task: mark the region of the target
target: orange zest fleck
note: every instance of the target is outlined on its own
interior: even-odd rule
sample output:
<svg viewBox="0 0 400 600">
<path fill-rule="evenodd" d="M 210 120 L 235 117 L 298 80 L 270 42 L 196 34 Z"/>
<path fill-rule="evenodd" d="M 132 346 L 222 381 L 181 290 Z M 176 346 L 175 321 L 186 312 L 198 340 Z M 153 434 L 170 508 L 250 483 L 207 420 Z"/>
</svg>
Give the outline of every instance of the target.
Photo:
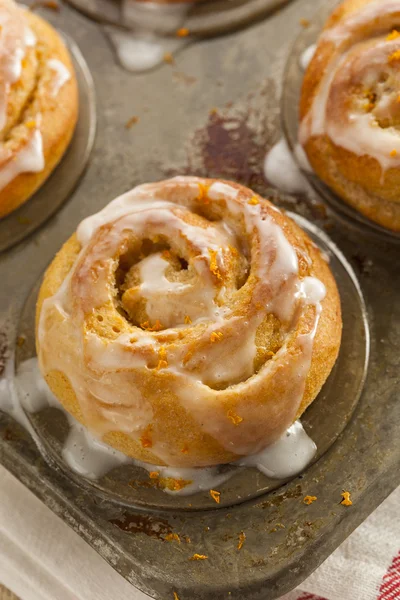
<svg viewBox="0 0 400 600">
<path fill-rule="evenodd" d="M 159 359 L 158 366 L 157 364 L 156 370 L 159 370 L 164 369 L 168 367 L 167 354 L 166 350 L 164 346 L 161 346 L 158 353 Z"/>
<path fill-rule="evenodd" d="M 210 200 L 208 196 L 208 186 L 205 185 L 201 183 L 198 183 L 199 193 L 199 194 L 196 199 L 203 202 L 205 204 L 209 204 Z"/>
<path fill-rule="evenodd" d="M 249 205 L 258 205 L 259 203 L 259 199 L 255 196 L 253 196 L 248 202 Z"/>
<path fill-rule="evenodd" d="M 25 126 L 30 129 L 32 129 L 36 127 L 36 121 L 33 119 L 32 119 L 25 122 Z"/>
<path fill-rule="evenodd" d="M 157 332 L 164 328 L 158 319 L 154 322 L 156 323 L 152 326 L 151 326 L 149 321 L 146 321 L 140 324 L 140 327 L 145 330 L 152 332 Z"/>
<path fill-rule="evenodd" d="M 215 332 L 212 332 L 210 335 L 210 340 L 212 343 L 220 341 L 223 337 L 223 333 L 219 331 Z"/>
<path fill-rule="evenodd" d="M 173 55 L 169 52 L 166 52 L 163 56 L 163 60 L 165 63 L 173 65 L 175 62 Z"/>
<path fill-rule="evenodd" d="M 191 320 L 190 316 L 186 315 L 184 319 L 184 323 L 188 325 L 192 324 L 192 320 Z"/>
<path fill-rule="evenodd" d="M 229 245 L 229 249 L 232 255 L 236 257 L 239 255 L 239 251 L 233 246 Z"/>
<path fill-rule="evenodd" d="M 179 544 L 181 541 L 179 535 L 176 533 L 170 533 L 166 535 L 164 539 L 166 541 L 177 541 Z"/>
<path fill-rule="evenodd" d="M 397 50 L 391 54 L 388 59 L 389 64 L 390 63 L 393 63 L 399 61 L 400 61 L 400 50 Z"/>
<path fill-rule="evenodd" d="M 193 357 L 193 353 L 192 351 L 188 351 L 184 357 L 182 362 L 185 364 Z"/>
<path fill-rule="evenodd" d="M 243 418 L 238 415 L 232 410 L 228 410 L 227 416 L 235 426 L 238 426 L 243 420 Z"/>
<path fill-rule="evenodd" d="M 216 276 L 218 280 L 222 280 L 222 277 L 220 272 L 219 269 L 217 261 L 217 251 L 209 249 L 210 261 L 210 271 Z"/>
<path fill-rule="evenodd" d="M 182 37 L 187 37 L 189 34 L 190 33 L 188 28 L 183 27 L 179 29 L 176 32 L 177 37 L 184 38 Z"/>
<path fill-rule="evenodd" d="M 392 157 L 396 157 L 397 155 L 398 154 L 396 149 L 394 149 L 390 152 L 390 156 Z"/>
<path fill-rule="evenodd" d="M 239 537 L 239 541 L 237 547 L 238 551 L 239 549 L 240 551 L 243 546 L 246 539 L 246 534 L 244 532 L 240 532 Z"/>
<path fill-rule="evenodd" d="M 187 443 L 185 443 L 182 448 L 181 451 L 181 453 L 186 454 L 188 454 L 189 450 L 189 447 Z"/>
<path fill-rule="evenodd" d="M 168 250 L 163 250 L 161 256 L 164 258 L 170 258 L 171 256 L 171 252 Z"/>
<path fill-rule="evenodd" d="M 143 432 L 140 438 L 140 441 L 143 448 L 151 448 L 153 445 L 152 439 L 151 437 L 152 425 L 149 425 Z"/>
<path fill-rule="evenodd" d="M 310 21 L 308 19 L 302 18 L 299 21 L 300 25 L 305 28 L 308 28 L 310 25 Z"/>
<path fill-rule="evenodd" d="M 33 11 L 38 8 L 47 8 L 58 12 L 60 9 L 60 5 L 54 0 L 37 0 L 28 6 L 29 10 Z"/>
<path fill-rule="evenodd" d="M 173 595 L 174 600 L 180 600 L 178 595 L 174 590 Z"/>
<path fill-rule="evenodd" d="M 151 471 L 150 473 L 149 471 L 149 476 L 151 479 L 155 479 L 159 478 L 159 472 L 155 471 Z"/>
<path fill-rule="evenodd" d="M 215 490 L 210 490 L 210 492 L 209 492 L 212 499 L 218 504 L 220 503 L 220 496 L 221 496 L 220 492 L 219 492 Z"/>
<path fill-rule="evenodd" d="M 196 553 L 191 557 L 190 556 L 189 560 L 204 560 L 208 559 L 208 556 L 206 555 L 204 555 Z"/>
<path fill-rule="evenodd" d="M 351 499 L 350 498 L 350 492 L 346 491 L 343 491 L 341 495 L 343 499 L 340 504 L 341 504 L 345 506 L 351 506 L 353 503 Z"/>
<path fill-rule="evenodd" d="M 317 500 L 317 497 L 315 496 L 307 495 L 303 500 L 303 501 L 306 505 L 310 505 Z"/>
<path fill-rule="evenodd" d="M 125 128 L 127 129 L 131 129 L 134 125 L 138 123 L 139 119 L 140 118 L 136 116 L 132 116 L 125 124 Z"/>
<path fill-rule="evenodd" d="M 386 41 L 392 41 L 400 37 L 400 32 L 396 30 L 394 30 L 386 37 Z"/>
</svg>

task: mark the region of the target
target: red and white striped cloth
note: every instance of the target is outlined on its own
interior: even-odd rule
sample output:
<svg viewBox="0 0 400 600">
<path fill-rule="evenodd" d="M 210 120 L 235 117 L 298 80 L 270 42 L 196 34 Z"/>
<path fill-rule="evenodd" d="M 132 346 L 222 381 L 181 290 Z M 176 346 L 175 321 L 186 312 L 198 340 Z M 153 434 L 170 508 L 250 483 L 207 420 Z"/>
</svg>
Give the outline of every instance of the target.
<svg viewBox="0 0 400 600">
<path fill-rule="evenodd" d="M 72 530 L 4 469 L 0 466 L 0 581 L 23 600 L 108 600 L 116 598 L 128 598 L 132 600 L 150 600 L 147 596 L 135 589 L 110 566 Z M 400 600 L 400 487 L 350 536 L 346 542 L 329 557 L 322 566 L 301 585 L 301 589 L 285 596 L 280 600 Z M 355 504 L 347 510 L 357 509 Z"/>
<path fill-rule="evenodd" d="M 398 488 L 307 580 L 301 586 L 302 591 L 295 591 L 284 596 L 281 600 L 400 600 L 400 488 Z"/>
</svg>

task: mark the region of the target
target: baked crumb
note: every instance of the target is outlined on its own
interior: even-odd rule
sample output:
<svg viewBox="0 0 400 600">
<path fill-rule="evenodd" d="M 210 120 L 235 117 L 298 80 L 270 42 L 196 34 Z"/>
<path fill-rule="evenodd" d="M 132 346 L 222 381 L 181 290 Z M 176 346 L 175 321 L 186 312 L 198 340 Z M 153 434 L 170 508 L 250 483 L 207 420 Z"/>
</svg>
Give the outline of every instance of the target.
<svg viewBox="0 0 400 600">
<path fill-rule="evenodd" d="M 182 27 L 176 31 L 176 36 L 181 38 L 186 37 L 190 34 L 188 33 L 190 33 L 188 28 Z"/>
<path fill-rule="evenodd" d="M 150 473 L 149 471 L 149 476 L 151 479 L 155 479 L 159 478 L 159 472 L 155 471 L 151 471 Z"/>
<path fill-rule="evenodd" d="M 22 336 L 18 336 L 17 341 L 17 345 L 18 347 L 22 347 L 24 344 L 26 340 L 25 336 L 21 335 Z"/>
<path fill-rule="evenodd" d="M 208 556 L 206 555 L 204 555 L 196 553 L 191 557 L 190 556 L 189 560 L 204 560 L 208 559 Z"/>
<path fill-rule="evenodd" d="M 350 498 L 350 492 L 346 491 L 343 491 L 341 495 L 343 499 L 340 504 L 341 504 L 345 506 L 351 506 L 353 503 L 351 499 Z"/>
<path fill-rule="evenodd" d="M 307 495 L 303 500 L 303 501 L 306 505 L 310 505 L 311 504 L 317 500 L 317 497 L 315 496 Z"/>
<path fill-rule="evenodd" d="M 239 537 L 239 541 L 237 546 L 237 550 L 241 550 L 243 546 L 246 539 L 246 535 L 244 532 L 240 532 Z"/>
<path fill-rule="evenodd" d="M 163 61 L 168 64 L 173 65 L 175 64 L 175 60 L 172 54 L 168 52 L 166 52 L 163 57 Z"/>
<path fill-rule="evenodd" d="M 169 533 L 164 537 L 165 541 L 177 541 L 178 543 L 182 543 L 181 542 L 179 535 L 176 533 Z"/>
<path fill-rule="evenodd" d="M 125 124 L 125 128 L 127 129 L 131 129 L 133 126 L 139 122 L 139 117 L 135 116 L 132 116 Z"/>
<path fill-rule="evenodd" d="M 214 501 L 218 504 L 220 503 L 220 496 L 221 496 L 220 492 L 214 490 L 210 490 L 210 495 Z"/>
</svg>

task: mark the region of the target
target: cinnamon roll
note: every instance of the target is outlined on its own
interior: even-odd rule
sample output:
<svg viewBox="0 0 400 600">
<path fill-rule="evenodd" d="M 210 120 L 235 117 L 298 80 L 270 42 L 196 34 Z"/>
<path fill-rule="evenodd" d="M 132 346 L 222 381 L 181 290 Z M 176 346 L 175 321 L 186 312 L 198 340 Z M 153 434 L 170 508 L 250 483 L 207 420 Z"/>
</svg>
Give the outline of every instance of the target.
<svg viewBox="0 0 400 600">
<path fill-rule="evenodd" d="M 341 311 L 337 287 L 328 265 L 315 245 L 295 223 L 266 200 L 235 183 L 192 177 L 179 177 L 169 180 L 140 186 L 113 201 L 100 212 L 84 220 L 57 255 L 45 275 L 37 303 L 37 350 L 40 368 L 50 388 L 67 410 L 97 436 L 127 455 L 158 465 L 203 466 L 224 463 L 256 453 L 278 439 L 316 397 L 336 361 L 341 337 Z"/>
<path fill-rule="evenodd" d="M 400 232 L 400 137 L 399 133 L 400 117 L 400 2 L 396 0 L 344 0 L 330 16 L 319 40 L 315 54 L 305 74 L 300 103 L 300 125 L 299 138 L 317 175 L 345 201 L 371 220 L 390 230 Z"/>
<path fill-rule="evenodd" d="M 43 19 L 17 5 L 11 0 L 0 0 L 0 193 L 0 217 L 5 216 L 28 199 L 56 167 L 70 142 L 77 119 L 77 86 L 73 68 L 69 54 L 58 33 Z"/>
</svg>

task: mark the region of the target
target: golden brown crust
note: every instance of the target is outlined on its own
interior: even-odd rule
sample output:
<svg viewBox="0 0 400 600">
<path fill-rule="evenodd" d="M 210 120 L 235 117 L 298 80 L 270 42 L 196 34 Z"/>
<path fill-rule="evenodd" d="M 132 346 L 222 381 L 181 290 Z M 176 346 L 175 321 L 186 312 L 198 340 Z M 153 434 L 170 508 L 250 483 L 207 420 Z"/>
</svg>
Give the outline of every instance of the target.
<svg viewBox="0 0 400 600">
<path fill-rule="evenodd" d="M 274 211 L 274 219 L 282 228 L 287 239 L 296 248 L 302 276 L 315 276 L 326 286 L 326 296 L 322 303 L 322 311 L 313 345 L 311 365 L 306 378 L 305 391 L 296 415 L 289 416 L 283 390 L 293 384 L 286 380 L 285 372 L 260 385 L 253 395 L 247 391 L 244 398 L 239 386 L 234 386 L 215 398 L 221 405 L 215 405 L 215 411 L 223 410 L 232 420 L 238 412 L 248 411 L 249 419 L 255 410 L 261 421 L 254 430 L 256 435 L 269 435 L 272 442 L 276 437 L 275 430 L 280 431 L 283 423 L 298 418 L 316 397 L 335 363 L 340 345 L 342 324 L 339 293 L 328 265 L 317 248 L 304 232 L 286 216 Z M 170 449 L 176 449 L 175 464 L 182 466 L 203 466 L 228 462 L 237 458 L 237 454 L 230 452 L 214 437 L 205 432 L 199 422 L 174 393 L 170 384 L 170 375 L 161 370 L 153 369 L 141 375 L 140 386 L 153 411 L 152 427 L 157 434 L 157 439 Z M 43 302 L 57 292 L 75 262 L 80 250 L 80 245 L 74 234 L 63 246 L 46 272 L 37 303 L 37 328 L 42 314 Z M 143 438 L 138 440 L 120 431 L 106 433 L 104 440 L 127 455 L 155 464 L 163 464 L 163 460 L 148 447 L 143 446 Z M 47 383 L 66 409 L 85 425 L 87 425 L 72 386 L 61 371 L 51 371 L 46 376 Z M 101 322 L 90 319 L 90 327 L 96 327 L 99 335 L 110 340 L 125 332 L 134 333 L 136 329 L 119 314 L 113 305 L 101 308 Z M 265 320 L 258 328 L 257 343 L 259 351 L 275 347 L 274 335 Z M 310 307 L 297 335 L 311 327 L 315 319 L 314 309 Z M 230 186 L 239 190 L 243 202 L 248 202 L 253 193 L 236 183 L 228 182 Z M 243 295 L 240 299 L 245 311 L 251 296 L 251 291 L 242 286 Z M 299 349 L 289 339 L 287 352 L 295 354 Z M 271 203 L 263 201 L 266 210 L 270 211 Z M 213 409 L 210 408 L 209 418 L 213 419 Z M 207 180 L 207 186 L 211 185 L 216 180 Z M 59 339 L 60 349 L 64 343 L 64 339 Z M 39 356 L 41 349 L 37 340 Z M 112 332 L 117 324 L 117 333 Z M 185 454 L 185 445 L 189 451 Z M 244 424 L 240 422 L 238 429 Z"/>
<path fill-rule="evenodd" d="M 374 0 L 345 0 L 333 12 L 327 22 L 318 43 L 316 52 L 305 74 L 302 88 L 299 111 L 300 122 L 304 123 L 310 116 L 313 106 L 320 101 L 320 95 L 325 75 L 338 60 L 345 59 L 338 68 L 331 84 L 325 115 L 325 123 L 345 130 L 349 113 L 358 111 L 360 106 L 376 118 L 375 126 L 370 129 L 371 150 L 356 152 L 336 142 L 327 130 L 304 140 L 300 138 L 312 167 L 318 176 L 346 202 L 371 220 L 392 231 L 400 231 L 400 198 L 398 192 L 400 184 L 400 166 L 384 165 L 385 159 L 390 157 L 393 150 L 389 143 L 383 162 L 374 155 L 372 150 L 378 129 L 392 125 L 396 128 L 400 122 L 400 104 L 391 109 L 391 122 L 381 118 L 375 103 L 379 100 L 381 79 L 378 72 L 377 81 L 367 86 L 367 74 L 373 59 L 362 63 L 362 57 L 374 53 L 382 52 L 380 47 L 392 30 L 398 25 L 400 12 L 391 19 L 383 19 L 385 7 L 383 1 L 380 22 L 374 19 L 355 28 L 353 37 L 344 42 L 335 41 L 330 34 L 347 23 L 369 5 Z M 395 78 L 391 77 L 388 67 L 388 57 L 384 56 L 380 76 L 388 79 L 384 94 L 400 93 Z M 348 127 L 348 136 L 354 135 Z"/>
<path fill-rule="evenodd" d="M 11 157 L 0 163 L 0 169 L 12 161 L 25 146 L 29 137 L 34 131 L 24 124 L 31 124 L 40 118 L 40 129 L 43 141 L 44 169 L 39 172 L 25 172 L 18 175 L 0 191 L 0 217 L 4 217 L 23 203 L 41 186 L 58 164 L 70 143 L 76 124 L 78 113 L 78 96 L 77 83 L 70 55 L 60 36 L 53 27 L 40 17 L 25 10 L 23 14 L 37 39 L 36 45 L 32 48 L 28 48 L 26 57 L 23 62 L 22 76 L 10 89 L 7 111 L 7 123 L 2 135 L 4 148 L 11 151 Z M 47 65 L 49 59 L 59 60 L 70 72 L 70 79 L 65 82 L 54 97 L 51 92 L 55 74 Z"/>
</svg>

